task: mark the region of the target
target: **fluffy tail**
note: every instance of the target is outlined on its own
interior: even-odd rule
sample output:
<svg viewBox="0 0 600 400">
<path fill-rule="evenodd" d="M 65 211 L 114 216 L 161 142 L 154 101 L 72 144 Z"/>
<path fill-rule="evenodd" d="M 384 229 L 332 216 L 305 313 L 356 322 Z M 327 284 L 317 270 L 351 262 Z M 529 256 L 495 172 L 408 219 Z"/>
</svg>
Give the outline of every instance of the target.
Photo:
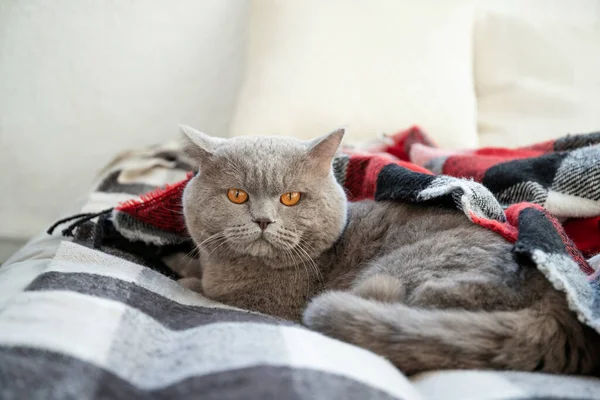
<svg viewBox="0 0 600 400">
<path fill-rule="evenodd" d="M 400 303 L 385 303 L 360 297 L 348 292 L 327 292 L 313 299 L 304 314 L 303 321 L 309 327 L 325 334 L 371 350 L 387 358 L 407 374 L 436 369 L 501 369 L 563 373 L 590 373 L 597 367 L 599 342 L 597 333 L 580 324 L 565 306 L 563 311 L 549 313 L 534 309 L 494 312 L 413 308 Z"/>
</svg>

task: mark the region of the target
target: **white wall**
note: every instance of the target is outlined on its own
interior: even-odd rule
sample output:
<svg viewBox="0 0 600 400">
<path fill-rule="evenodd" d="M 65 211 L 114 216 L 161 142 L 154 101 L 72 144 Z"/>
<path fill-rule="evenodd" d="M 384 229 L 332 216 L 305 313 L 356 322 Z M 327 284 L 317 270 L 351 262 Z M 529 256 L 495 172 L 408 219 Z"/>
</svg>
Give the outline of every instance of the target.
<svg viewBox="0 0 600 400">
<path fill-rule="evenodd" d="M 185 123 L 215 134 L 223 134 L 227 132 L 241 78 L 247 2 L 243 0 L 0 0 L 0 188 L 0 238 L 25 238 L 43 229 L 79 195 L 85 193 L 99 168 L 120 150 L 177 138 L 177 124 Z"/>
</svg>

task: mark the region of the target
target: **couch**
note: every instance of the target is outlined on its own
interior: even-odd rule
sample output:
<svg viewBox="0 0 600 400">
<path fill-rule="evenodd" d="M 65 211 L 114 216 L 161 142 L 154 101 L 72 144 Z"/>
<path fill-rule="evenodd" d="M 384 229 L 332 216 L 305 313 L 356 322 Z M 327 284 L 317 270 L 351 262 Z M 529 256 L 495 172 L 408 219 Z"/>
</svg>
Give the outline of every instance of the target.
<svg viewBox="0 0 600 400">
<path fill-rule="evenodd" d="M 201 314 L 222 307 L 174 287 L 165 276 L 141 269 L 134 259 L 122 262 L 109 255 L 82 248 L 58 235 L 38 234 L 59 216 L 81 211 L 92 213 L 134 197 L 143 190 L 181 179 L 186 173 L 163 155 L 176 149 L 176 124 L 183 122 L 222 136 L 262 133 L 312 137 L 342 125 L 348 128 L 347 144 L 360 145 L 418 123 L 441 147 L 518 146 L 573 133 L 598 130 L 600 118 L 596 105 L 600 103 L 600 56 L 596 49 L 600 39 L 600 4 L 592 0 L 576 0 L 567 5 L 559 0 L 452 1 L 288 2 L 283 0 L 213 1 L 184 1 L 172 6 L 154 2 L 105 3 L 67 1 L 55 9 L 43 2 L 3 3 L 0 21 L 5 33 L 0 49 L 1 105 L 2 179 L 10 191 L 0 207 L 3 260 L 32 236 L 31 241 L 0 267 L 0 316 L 6 325 L 0 340 L 12 344 L 35 343 L 38 350 L 57 349 L 85 363 L 74 365 L 73 359 L 55 359 L 42 351 L 35 360 L 57 366 L 51 372 L 63 383 L 45 397 L 68 398 L 81 393 L 129 398 L 152 395 L 175 396 L 202 390 L 207 399 L 213 393 L 262 398 L 279 393 L 279 398 L 327 398 L 332 394 L 362 398 L 449 399 L 600 398 L 600 383 L 594 379 L 507 372 L 466 371 L 432 372 L 407 379 L 376 356 L 302 330 L 259 319 L 246 326 L 212 327 L 236 338 L 240 331 L 253 330 L 254 350 L 244 366 L 256 375 L 240 374 L 236 359 L 221 371 L 205 366 L 194 373 L 201 377 L 227 374 L 186 387 L 175 387 L 185 378 L 148 364 L 148 376 L 139 376 L 140 366 L 117 355 L 142 342 L 120 341 L 116 332 L 126 323 L 146 327 L 159 337 L 177 340 L 177 335 L 159 336 L 161 326 L 145 321 L 150 313 L 129 309 L 105 293 L 100 302 L 72 289 L 30 285 L 44 275 L 65 273 L 71 268 L 115 280 L 107 286 L 117 291 L 122 281 L 168 299 L 165 310 L 196 306 Z M 22 321 L 38 304 L 63 330 L 78 333 L 72 338 L 45 339 L 39 332 L 58 328 L 47 321 Z M 86 330 L 78 326 L 90 309 L 113 316 L 111 327 L 95 325 L 92 317 Z M 130 186 L 120 192 L 105 192 L 101 183 L 118 170 L 121 184 Z M 276 343 L 286 343 L 287 356 L 255 357 Z M 124 382 L 132 387 L 117 393 L 93 391 L 100 384 L 118 388 Z M 149 341 L 147 354 L 161 357 L 161 343 Z M 71 375 L 72 367 L 82 371 L 95 366 L 88 374 Z M 225 323 L 233 324 L 240 315 L 231 313 Z M 61 307 L 75 307 L 61 319 Z M 70 306 L 79 302 L 90 302 L 90 308 Z M 214 391 L 233 386 L 242 392 Z M 78 267 L 73 264 L 73 251 L 80 257 Z M 19 379 L 17 371 L 12 375 L 0 379 Z M 205 347 L 225 344 L 207 341 Z M 243 385 L 252 379 L 263 384 Z M 209 359 L 215 354 L 198 353 Z"/>
</svg>

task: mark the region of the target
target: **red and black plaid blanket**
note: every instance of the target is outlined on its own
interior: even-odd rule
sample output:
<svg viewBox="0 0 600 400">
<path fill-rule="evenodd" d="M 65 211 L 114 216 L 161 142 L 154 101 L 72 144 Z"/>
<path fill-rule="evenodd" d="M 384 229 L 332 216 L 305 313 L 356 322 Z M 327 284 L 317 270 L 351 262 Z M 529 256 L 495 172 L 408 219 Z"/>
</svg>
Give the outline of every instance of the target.
<svg viewBox="0 0 600 400">
<path fill-rule="evenodd" d="M 345 187 L 350 201 L 366 199 L 413 202 L 460 209 L 473 222 L 496 232 L 514 244 L 513 251 L 521 263 L 540 269 L 558 290 L 563 291 L 580 320 L 600 332 L 600 273 L 586 260 L 600 252 L 600 133 L 567 136 L 560 139 L 518 149 L 494 148 L 455 151 L 439 149 L 416 127 L 387 138 L 380 144 L 363 151 L 347 149 L 334 160 L 333 168 L 336 178 Z M 98 248 L 126 258 L 131 257 L 168 275 L 175 275 L 161 260 L 176 253 L 190 251 L 193 247 L 182 217 L 182 193 L 193 172 L 179 183 L 156 190 L 98 214 L 81 214 L 58 222 L 75 221 L 62 233 L 76 236 Z M 98 216 L 98 223 L 90 222 Z"/>
</svg>

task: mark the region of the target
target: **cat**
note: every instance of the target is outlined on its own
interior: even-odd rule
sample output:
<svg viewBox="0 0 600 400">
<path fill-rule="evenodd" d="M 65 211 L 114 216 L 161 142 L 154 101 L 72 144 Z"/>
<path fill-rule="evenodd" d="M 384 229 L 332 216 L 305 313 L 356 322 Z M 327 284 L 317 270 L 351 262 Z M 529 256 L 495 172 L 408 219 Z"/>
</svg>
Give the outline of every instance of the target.
<svg viewBox="0 0 600 400">
<path fill-rule="evenodd" d="M 339 130 L 311 141 L 277 137 L 238 137 L 229 139 L 215 138 L 188 127 L 181 127 L 186 139 L 186 152 L 197 164 L 199 172 L 186 186 L 183 196 L 184 217 L 188 231 L 199 248 L 202 271 L 201 283 L 196 288 L 209 298 L 234 306 L 304 323 L 308 327 L 329 336 L 366 348 L 387 358 L 406 374 L 436 369 L 500 369 L 589 374 L 595 372 L 600 360 L 600 335 L 581 323 L 569 309 L 564 294 L 556 290 L 535 267 L 518 264 L 512 257 L 510 244 L 497 234 L 471 223 L 461 211 L 396 202 L 363 201 L 350 204 L 334 176 L 331 164 L 345 132 Z"/>
</svg>

